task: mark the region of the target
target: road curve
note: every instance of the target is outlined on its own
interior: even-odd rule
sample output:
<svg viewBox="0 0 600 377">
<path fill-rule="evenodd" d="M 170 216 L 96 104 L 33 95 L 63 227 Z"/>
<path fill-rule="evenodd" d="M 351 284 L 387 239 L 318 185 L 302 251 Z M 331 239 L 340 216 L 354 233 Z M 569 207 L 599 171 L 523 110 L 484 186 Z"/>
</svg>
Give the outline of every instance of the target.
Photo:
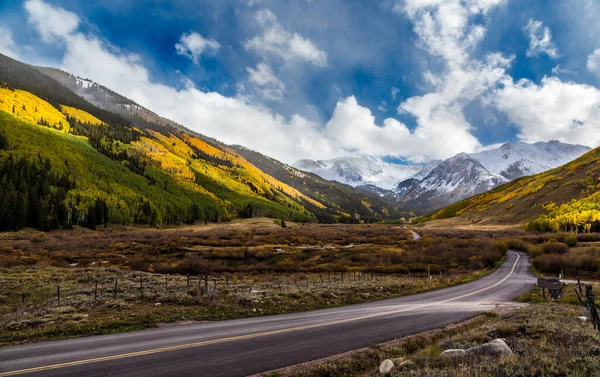
<svg viewBox="0 0 600 377">
<path fill-rule="evenodd" d="M 0 377 L 15 376 L 129 376 L 241 376 L 261 372 L 325 357 L 454 323 L 491 309 L 495 303 L 509 301 L 531 289 L 535 283 L 526 255 L 510 251 L 502 266 L 491 274 L 476 281 L 440 290 L 376 302 L 305 312 L 255 318 L 174 326 L 129 333 L 107 335 L 0 348 Z"/>
</svg>

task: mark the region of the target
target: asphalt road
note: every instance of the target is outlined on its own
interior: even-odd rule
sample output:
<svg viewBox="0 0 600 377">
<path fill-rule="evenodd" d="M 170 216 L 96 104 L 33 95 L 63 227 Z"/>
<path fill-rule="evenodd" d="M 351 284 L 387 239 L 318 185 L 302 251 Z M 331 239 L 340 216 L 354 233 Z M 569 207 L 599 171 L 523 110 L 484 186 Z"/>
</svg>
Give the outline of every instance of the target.
<svg viewBox="0 0 600 377">
<path fill-rule="evenodd" d="M 129 333 L 91 337 L 0 348 L 0 377 L 19 375 L 34 376 L 195 376 L 244 376 L 325 357 L 454 323 L 491 309 L 498 303 L 509 301 L 531 289 L 535 283 L 527 257 L 521 253 L 510 252 L 504 264 L 493 273 L 479 280 L 450 288 L 399 298 L 336 308 L 257 318 L 174 326 Z"/>
</svg>

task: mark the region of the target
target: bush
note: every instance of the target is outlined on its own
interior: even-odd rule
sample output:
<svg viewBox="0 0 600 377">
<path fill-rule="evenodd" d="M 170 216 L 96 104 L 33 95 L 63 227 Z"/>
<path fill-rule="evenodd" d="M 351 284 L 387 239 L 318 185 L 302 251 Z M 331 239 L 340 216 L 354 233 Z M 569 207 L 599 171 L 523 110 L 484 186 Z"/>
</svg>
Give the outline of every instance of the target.
<svg viewBox="0 0 600 377">
<path fill-rule="evenodd" d="M 545 254 L 564 254 L 568 253 L 569 249 L 568 245 L 564 243 L 556 242 L 548 242 L 542 245 L 542 252 Z"/>
<path fill-rule="evenodd" d="M 564 238 L 563 242 L 570 247 L 574 247 L 576 246 L 578 242 L 578 238 L 575 236 L 569 236 Z"/>
</svg>

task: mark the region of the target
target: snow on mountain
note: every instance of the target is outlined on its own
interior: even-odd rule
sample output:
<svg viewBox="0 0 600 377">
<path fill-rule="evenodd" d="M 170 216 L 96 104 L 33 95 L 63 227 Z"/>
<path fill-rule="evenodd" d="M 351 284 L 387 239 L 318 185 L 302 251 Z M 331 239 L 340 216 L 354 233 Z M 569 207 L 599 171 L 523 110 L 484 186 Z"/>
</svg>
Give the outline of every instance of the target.
<svg viewBox="0 0 600 377">
<path fill-rule="evenodd" d="M 589 151 L 589 147 L 561 143 L 557 141 L 545 142 L 530 144 L 520 142 L 504 144 L 500 147 L 472 154 L 463 153 L 453 157 L 437 165 L 431 172 L 421 179 L 416 178 L 400 183 L 394 190 L 403 202 L 409 207 L 425 211 L 440 208 L 474 195 L 482 193 L 517 178 L 540 173 L 565 164 Z"/>
<path fill-rule="evenodd" d="M 388 190 L 395 188 L 400 182 L 416 175 L 424 168 L 420 165 L 401 165 L 388 163 L 373 157 L 345 157 L 329 160 L 320 160 L 316 161 L 307 159 L 298 161 L 292 165 L 295 168 L 316 174 L 327 180 L 332 180 L 353 186 L 362 186 L 371 185 Z"/>
<path fill-rule="evenodd" d="M 468 155 L 478 161 L 489 171 L 502 176 L 510 180 L 529 175 L 535 175 L 567 163 L 582 155 L 591 149 L 581 145 L 574 145 L 561 143 L 557 141 L 533 143 L 529 144 L 521 142 L 509 143 L 505 143 L 499 148 Z"/>
</svg>

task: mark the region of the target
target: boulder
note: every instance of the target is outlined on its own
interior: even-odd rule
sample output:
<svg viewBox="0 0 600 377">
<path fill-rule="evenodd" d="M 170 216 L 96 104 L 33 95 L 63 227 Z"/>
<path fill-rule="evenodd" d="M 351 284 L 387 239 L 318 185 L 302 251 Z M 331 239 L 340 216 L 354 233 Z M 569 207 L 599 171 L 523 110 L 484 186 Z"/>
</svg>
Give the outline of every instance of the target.
<svg viewBox="0 0 600 377">
<path fill-rule="evenodd" d="M 400 362 L 395 362 L 396 368 L 397 369 L 400 371 L 408 371 L 414 369 L 415 369 L 415 364 L 410 360 L 404 360 Z"/>
<path fill-rule="evenodd" d="M 440 358 L 454 359 L 466 357 L 466 351 L 463 349 L 449 349 L 444 351 L 440 354 Z"/>
<path fill-rule="evenodd" d="M 390 372 L 394 367 L 394 363 L 389 359 L 385 359 L 380 365 L 379 368 L 379 372 L 382 374 L 386 374 Z"/>
<path fill-rule="evenodd" d="M 503 339 L 496 339 L 492 341 L 478 346 L 467 349 L 466 352 L 469 356 L 473 355 L 486 356 L 500 356 L 509 355 L 513 353 L 510 348 Z"/>
<path fill-rule="evenodd" d="M 581 316 L 577 318 L 584 322 L 587 322 L 588 320 L 589 319 L 585 316 Z"/>
<path fill-rule="evenodd" d="M 488 343 L 487 343 L 464 350 L 465 349 L 450 349 L 442 352 L 440 355 L 441 358 L 456 359 L 475 356 L 492 356 L 496 357 L 513 354 L 513 352 L 503 339 L 496 339 Z"/>
</svg>

